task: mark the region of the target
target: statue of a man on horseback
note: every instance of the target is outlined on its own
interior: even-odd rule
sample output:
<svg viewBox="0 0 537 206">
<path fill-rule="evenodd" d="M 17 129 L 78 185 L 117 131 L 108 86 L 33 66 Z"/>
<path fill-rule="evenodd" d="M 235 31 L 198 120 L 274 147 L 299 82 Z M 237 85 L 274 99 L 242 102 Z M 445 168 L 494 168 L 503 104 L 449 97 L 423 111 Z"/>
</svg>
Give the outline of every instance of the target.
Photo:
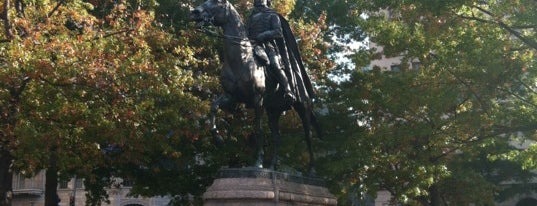
<svg viewBox="0 0 537 206">
<path fill-rule="evenodd" d="M 191 11 L 191 19 L 201 25 L 210 25 L 217 26 L 222 28 L 223 49 L 223 62 L 220 82 L 224 92 L 212 103 L 210 116 L 211 132 L 216 142 L 223 142 L 223 138 L 220 134 L 217 125 L 217 110 L 222 109 L 232 112 L 237 104 L 243 104 L 254 110 L 255 116 L 253 123 L 254 130 L 252 137 L 256 144 L 256 158 L 254 166 L 262 168 L 264 161 L 264 144 L 262 132 L 262 121 L 263 113 L 266 112 L 272 139 L 274 144 L 270 168 L 274 168 L 277 163 L 278 151 L 280 142 L 279 119 L 285 110 L 295 109 L 302 121 L 305 140 L 310 158 L 309 168 L 313 168 L 314 156 L 311 143 L 311 129 L 315 130 L 319 137 L 321 132 L 313 110 L 313 88 L 299 53 L 297 43 L 288 23 L 285 18 L 269 8 L 270 0 L 254 0 L 255 7 L 250 17 L 247 25 L 243 24 L 242 19 L 231 3 L 226 0 L 207 0 Z"/>
<path fill-rule="evenodd" d="M 254 8 L 248 20 L 246 25 L 248 32 L 248 37 L 252 40 L 254 48 L 254 53 L 259 64 L 266 66 L 270 75 L 279 83 L 279 89 L 283 91 L 285 102 L 292 103 L 297 100 L 301 101 L 304 98 L 313 98 L 312 86 L 308 76 L 304 68 L 296 42 L 286 19 L 282 16 L 270 8 L 271 0 L 254 0 Z M 301 94 L 301 90 L 307 93 Z M 269 99 L 267 104 L 271 104 Z"/>
</svg>

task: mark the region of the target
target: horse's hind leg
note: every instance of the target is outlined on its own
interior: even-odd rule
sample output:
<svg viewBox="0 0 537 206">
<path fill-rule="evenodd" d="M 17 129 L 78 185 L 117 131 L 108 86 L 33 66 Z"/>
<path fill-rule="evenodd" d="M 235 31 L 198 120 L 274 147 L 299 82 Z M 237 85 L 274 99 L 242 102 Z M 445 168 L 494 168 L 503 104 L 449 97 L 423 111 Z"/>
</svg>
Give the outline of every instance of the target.
<svg viewBox="0 0 537 206">
<path fill-rule="evenodd" d="M 293 106 L 299 115 L 302 121 L 304 133 L 305 133 L 305 139 L 307 146 L 308 151 L 310 160 L 308 165 L 310 174 L 311 173 L 315 173 L 314 168 L 314 164 L 315 160 L 313 151 L 312 147 L 311 128 L 312 119 L 311 113 L 312 115 L 311 109 L 312 108 L 305 104 L 303 104 L 298 103 Z"/>
<path fill-rule="evenodd" d="M 263 100 L 258 100 L 257 104 L 254 109 L 255 111 L 254 130 L 254 138 L 256 146 L 256 161 L 254 166 L 258 168 L 263 168 L 263 160 L 264 152 L 263 147 L 264 143 L 263 138 L 261 121 L 263 113 L 263 108 L 261 102 Z"/>
<path fill-rule="evenodd" d="M 269 130 L 270 128 L 273 145 L 273 151 L 271 163 L 270 168 L 274 171 L 278 160 L 278 154 L 279 148 L 281 144 L 279 123 L 279 119 L 282 113 L 281 111 L 267 111 Z"/>
<path fill-rule="evenodd" d="M 324 140 L 324 134 L 321 127 L 313 110 L 311 110 L 310 113 L 310 121 L 313 128 L 315 129 L 317 136 L 320 140 Z"/>
</svg>

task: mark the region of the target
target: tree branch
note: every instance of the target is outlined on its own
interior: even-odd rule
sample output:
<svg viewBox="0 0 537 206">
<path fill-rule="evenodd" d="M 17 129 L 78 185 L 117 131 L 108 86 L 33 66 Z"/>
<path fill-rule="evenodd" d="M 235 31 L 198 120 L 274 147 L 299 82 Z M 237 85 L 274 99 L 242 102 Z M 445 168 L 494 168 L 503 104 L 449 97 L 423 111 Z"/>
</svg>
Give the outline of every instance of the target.
<svg viewBox="0 0 537 206">
<path fill-rule="evenodd" d="M 471 85 L 455 73 L 448 68 L 449 69 L 445 69 L 448 73 L 452 75 L 458 81 L 465 86 L 476 99 L 480 104 L 485 112 L 488 111 L 488 107 L 484 100 L 483 99 L 480 94 L 479 94 L 475 91 L 474 90 Z"/>
<path fill-rule="evenodd" d="M 11 96 L 15 98 L 19 98 L 19 97 L 22 93 L 27 85 L 31 80 L 31 78 L 29 77 L 24 77 L 22 80 L 21 85 L 18 87 L 12 87 L 9 89 L 10 93 Z"/>
<path fill-rule="evenodd" d="M 519 32 L 510 27 L 506 24 L 501 21 L 498 21 L 497 24 L 502 28 L 506 30 L 513 35 L 523 42 L 527 45 L 531 47 L 536 50 L 537 50 L 537 42 L 533 41 L 529 39 L 524 36 Z"/>
<path fill-rule="evenodd" d="M 3 10 L 2 17 L 1 17 L 4 22 L 4 27 L 7 39 L 7 41 L 11 41 L 12 38 L 13 40 L 13 34 L 11 30 L 12 26 L 9 18 L 10 0 L 5 0 L 4 2 L 4 6 Z"/>
<path fill-rule="evenodd" d="M 476 21 L 480 22 L 485 23 L 493 24 L 494 22 L 487 20 L 475 17 L 476 16 L 471 16 L 457 15 L 458 17 L 469 20 Z"/>
<path fill-rule="evenodd" d="M 62 4 L 63 6 L 64 1 L 62 0 L 60 1 L 59 1 L 55 7 L 48 13 L 47 17 L 49 17 L 53 15 L 59 8 Z"/>
<path fill-rule="evenodd" d="M 104 35 L 99 37 L 96 37 L 92 40 L 96 40 L 98 39 L 110 37 L 118 34 L 130 32 L 135 30 L 134 29 L 126 28 L 125 29 L 118 31 L 110 33 Z"/>
<path fill-rule="evenodd" d="M 512 25 L 511 28 L 516 29 L 537 29 L 537 25 Z"/>
<path fill-rule="evenodd" d="M 25 6 L 23 1 L 21 0 L 15 0 L 15 7 L 17 14 L 19 17 L 23 17 L 25 16 L 24 14 Z"/>
<path fill-rule="evenodd" d="M 511 91 L 504 89 L 499 88 L 500 91 L 503 91 L 507 93 L 520 100 L 524 103 L 529 106 L 531 106 L 535 108 L 537 108 L 537 104 L 536 104 L 520 95 L 517 94 Z"/>
<path fill-rule="evenodd" d="M 502 21 L 498 19 L 499 20 L 494 20 L 490 21 L 490 19 L 488 22 L 498 25 L 501 28 L 507 31 L 527 45 L 531 47 L 536 50 L 537 50 L 537 42 L 530 40 L 532 39 L 527 38 L 513 28 L 508 25 Z M 489 16 L 493 19 L 496 19 L 493 13 L 485 9 L 478 6 L 474 6 L 476 9 Z"/>
<path fill-rule="evenodd" d="M 485 111 L 489 110 L 488 109 L 488 108 L 484 102 L 485 102 L 479 94 L 471 87 L 470 83 L 467 82 L 462 78 L 448 68 L 444 69 L 459 82 L 465 86 L 468 90 L 476 99 L 480 104 Z M 436 55 L 432 53 L 430 53 L 429 56 L 441 62 L 445 62 L 441 59 Z"/>
</svg>

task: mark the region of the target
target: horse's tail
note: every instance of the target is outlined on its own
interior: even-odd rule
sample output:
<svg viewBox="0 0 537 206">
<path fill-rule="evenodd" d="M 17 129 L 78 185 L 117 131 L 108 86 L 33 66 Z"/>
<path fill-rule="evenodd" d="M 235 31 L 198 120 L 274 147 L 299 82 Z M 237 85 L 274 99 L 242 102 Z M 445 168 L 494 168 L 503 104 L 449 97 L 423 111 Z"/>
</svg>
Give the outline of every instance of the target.
<svg viewBox="0 0 537 206">
<path fill-rule="evenodd" d="M 317 119 L 315 112 L 312 109 L 311 111 L 310 118 L 310 122 L 312 126 L 315 130 L 318 138 L 322 140 L 324 140 L 324 133 Z"/>
</svg>

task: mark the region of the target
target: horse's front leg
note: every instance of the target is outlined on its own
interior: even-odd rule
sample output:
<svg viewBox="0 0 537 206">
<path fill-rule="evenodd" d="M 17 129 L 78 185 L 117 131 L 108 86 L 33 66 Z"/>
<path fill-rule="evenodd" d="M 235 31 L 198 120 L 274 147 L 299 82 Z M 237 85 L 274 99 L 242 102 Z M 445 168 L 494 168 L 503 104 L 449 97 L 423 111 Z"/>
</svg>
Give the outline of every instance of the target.
<svg viewBox="0 0 537 206">
<path fill-rule="evenodd" d="M 214 144 L 219 146 L 224 144 L 224 140 L 222 136 L 219 133 L 216 122 L 216 117 L 219 107 L 220 109 L 223 105 L 224 106 L 232 104 L 232 100 L 225 94 L 223 94 L 213 101 L 211 105 L 210 116 L 210 131 L 213 138 L 213 140 Z"/>
</svg>

